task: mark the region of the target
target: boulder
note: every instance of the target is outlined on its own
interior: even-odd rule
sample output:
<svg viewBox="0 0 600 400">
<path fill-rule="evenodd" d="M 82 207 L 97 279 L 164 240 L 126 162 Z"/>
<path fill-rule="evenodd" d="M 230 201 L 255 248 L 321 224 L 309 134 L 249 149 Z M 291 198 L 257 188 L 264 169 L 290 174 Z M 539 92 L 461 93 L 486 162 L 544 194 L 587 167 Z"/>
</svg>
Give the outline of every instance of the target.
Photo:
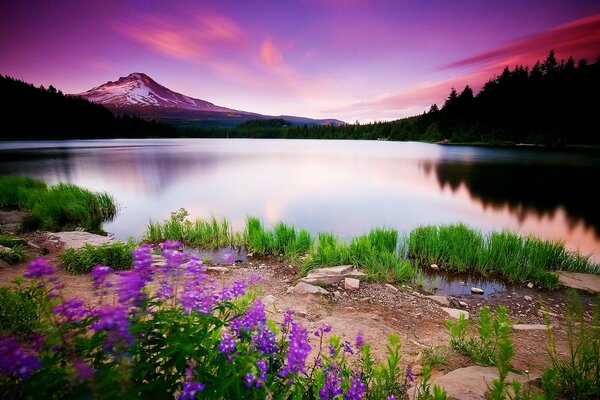
<svg viewBox="0 0 600 400">
<path fill-rule="evenodd" d="M 446 307 L 441 307 L 442 310 L 446 312 L 449 316 L 453 318 L 458 319 L 460 318 L 460 314 L 464 314 L 466 319 L 469 319 L 470 317 L 469 313 L 467 311 L 459 309 L 448 308 Z"/>
<path fill-rule="evenodd" d="M 441 305 L 446 307 L 450 306 L 450 302 L 447 297 L 443 296 L 435 295 L 431 295 L 429 296 L 423 296 L 426 298 L 432 300 Z"/>
<path fill-rule="evenodd" d="M 108 244 L 116 242 L 114 238 L 107 236 L 98 235 L 87 232 L 75 231 L 69 232 L 63 232 L 53 233 L 52 236 L 56 238 L 61 242 L 64 243 L 65 249 L 73 248 L 78 249 L 84 247 L 85 244 L 89 244 L 93 246 L 99 246 L 103 244 Z"/>
<path fill-rule="evenodd" d="M 312 285 L 304 282 L 300 282 L 293 288 L 293 292 L 296 294 L 324 294 L 326 295 L 330 293 L 326 290 L 318 286 Z"/>
<path fill-rule="evenodd" d="M 559 282 L 563 285 L 571 288 L 583 290 L 591 292 L 600 293 L 600 275 L 589 274 L 572 272 L 561 271 L 559 274 Z"/>
<path fill-rule="evenodd" d="M 345 290 L 351 290 L 349 291 L 357 290 L 359 289 L 360 283 L 359 279 L 351 278 L 346 277 L 344 280 L 344 286 Z"/>
<path fill-rule="evenodd" d="M 460 400 L 482 400 L 487 399 L 485 395 L 488 390 L 488 385 L 495 379 L 499 377 L 497 367 L 470 366 L 470 367 L 456 369 L 440 377 L 433 379 L 432 386 L 437 385 L 443 388 L 448 393 L 448 398 Z M 528 375 L 518 375 L 511 372 L 507 377 L 508 383 L 517 380 L 525 384 L 528 382 Z M 529 378 L 532 380 L 538 378 L 530 376 Z"/>
</svg>

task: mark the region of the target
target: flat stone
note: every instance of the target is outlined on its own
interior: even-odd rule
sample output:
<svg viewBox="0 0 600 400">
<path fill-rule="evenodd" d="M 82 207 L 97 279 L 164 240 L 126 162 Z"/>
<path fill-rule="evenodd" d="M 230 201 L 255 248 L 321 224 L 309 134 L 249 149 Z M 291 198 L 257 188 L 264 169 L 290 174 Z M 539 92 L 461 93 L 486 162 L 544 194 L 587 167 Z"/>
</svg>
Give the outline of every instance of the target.
<svg viewBox="0 0 600 400">
<path fill-rule="evenodd" d="M 344 286 L 345 290 L 358 290 L 360 285 L 360 281 L 359 280 L 354 278 L 350 278 L 346 277 L 344 280 Z"/>
<path fill-rule="evenodd" d="M 458 319 L 460 318 L 460 314 L 464 314 L 466 319 L 469 319 L 470 317 L 469 313 L 467 311 L 459 309 L 448 308 L 446 307 L 442 307 L 440 308 L 453 318 Z"/>
<path fill-rule="evenodd" d="M 294 310 L 294 316 L 302 317 L 306 317 L 307 315 L 307 311 L 304 309 L 296 309 L 298 310 Z"/>
<path fill-rule="evenodd" d="M 392 285 L 388 283 L 386 283 L 385 286 L 386 287 L 388 288 L 394 292 L 398 292 L 399 290 L 399 289 Z"/>
<path fill-rule="evenodd" d="M 464 308 L 467 308 L 468 307 L 468 303 L 467 303 L 463 301 L 459 301 L 459 305 Z"/>
<path fill-rule="evenodd" d="M 476 287 L 472 287 L 471 290 L 472 293 L 477 294 L 484 294 L 484 290 L 481 289 Z"/>
<path fill-rule="evenodd" d="M 530 281 L 527 285 L 528 288 L 532 289 L 534 286 Z"/>
<path fill-rule="evenodd" d="M 589 274 L 572 272 L 561 271 L 559 274 L 559 282 L 563 285 L 571 288 L 585 290 L 591 292 L 600 293 L 600 275 Z"/>
<path fill-rule="evenodd" d="M 342 266 L 319 268 L 311 271 L 307 276 L 302 278 L 301 281 L 309 284 L 318 285 L 324 285 L 337 284 L 342 282 L 346 276 L 360 276 L 365 274 L 360 271 L 355 269 L 353 265 L 342 265 Z"/>
<path fill-rule="evenodd" d="M 74 231 L 69 232 L 62 232 L 54 233 L 53 236 L 59 239 L 60 242 L 64 243 L 66 249 L 72 248 L 77 249 L 81 248 L 85 246 L 85 244 L 89 244 L 93 246 L 99 246 L 105 244 L 115 243 L 117 241 L 112 237 L 93 234 L 88 232 Z"/>
<path fill-rule="evenodd" d="M 353 265 L 342 265 L 338 266 L 330 267 L 319 268 L 312 271 L 314 272 L 318 272 L 324 274 L 334 274 L 343 275 L 353 271 L 354 267 Z"/>
<path fill-rule="evenodd" d="M 432 295 L 428 296 L 423 296 L 426 298 L 432 300 L 441 305 L 446 307 L 450 306 L 450 301 L 444 296 L 435 295 Z"/>
<path fill-rule="evenodd" d="M 277 300 L 277 298 L 273 295 L 268 295 L 264 297 L 263 297 L 262 301 L 265 306 L 265 308 L 271 307 Z"/>
<path fill-rule="evenodd" d="M 440 269 L 440 267 L 436 264 L 431 264 L 430 267 L 432 270 L 439 271 Z"/>
<path fill-rule="evenodd" d="M 443 388 L 447 393 L 449 399 L 466 400 L 482 400 L 487 399 L 485 395 L 491 382 L 499 377 L 497 367 L 470 366 L 465 368 L 459 368 L 437 378 L 432 380 L 432 386 L 437 385 Z M 524 384 L 528 383 L 528 375 L 518 375 L 511 372 L 507 377 L 507 382 L 511 382 L 516 379 Z M 530 380 L 538 379 L 529 375 Z"/>
<path fill-rule="evenodd" d="M 547 328 L 548 327 L 544 324 L 515 324 L 514 326 L 513 324 L 513 329 L 518 330 L 546 330 Z M 552 328 L 552 325 L 550 325 L 550 328 Z"/>
<path fill-rule="evenodd" d="M 527 301 L 531 301 L 534 299 L 530 296 L 524 296 L 524 299 Z"/>
<path fill-rule="evenodd" d="M 207 271 L 212 272 L 218 272 L 225 273 L 230 272 L 230 268 L 217 266 L 207 266 L 206 269 Z"/>
<path fill-rule="evenodd" d="M 300 282 L 294 287 L 293 292 L 296 294 L 324 294 L 326 295 L 330 293 L 326 290 L 318 286 L 312 285 L 304 282 Z"/>
</svg>

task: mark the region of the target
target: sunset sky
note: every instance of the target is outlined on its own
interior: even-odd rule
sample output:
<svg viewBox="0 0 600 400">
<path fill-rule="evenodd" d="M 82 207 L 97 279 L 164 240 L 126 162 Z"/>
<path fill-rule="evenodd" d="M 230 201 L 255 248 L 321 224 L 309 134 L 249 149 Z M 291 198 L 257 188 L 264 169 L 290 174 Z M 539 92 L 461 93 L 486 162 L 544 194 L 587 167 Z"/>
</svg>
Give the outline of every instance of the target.
<svg viewBox="0 0 600 400">
<path fill-rule="evenodd" d="M 596 0 L 415 1 L 317 0 L 280 1 L 117 1 L 44 1 L 4 2 L 0 16 L 0 74 L 13 76 L 38 85 L 53 85 L 67 93 L 78 93 L 133 72 L 143 72 L 170 89 L 226 107 L 272 115 L 299 115 L 317 118 L 336 118 L 349 122 L 395 119 L 420 113 L 434 103 L 441 104 L 453 85 L 460 91 L 468 83 L 477 91 L 483 83 L 507 65 L 532 64 L 554 48 L 559 59 L 572 57 L 593 62 L 600 56 L 600 3 Z"/>
</svg>

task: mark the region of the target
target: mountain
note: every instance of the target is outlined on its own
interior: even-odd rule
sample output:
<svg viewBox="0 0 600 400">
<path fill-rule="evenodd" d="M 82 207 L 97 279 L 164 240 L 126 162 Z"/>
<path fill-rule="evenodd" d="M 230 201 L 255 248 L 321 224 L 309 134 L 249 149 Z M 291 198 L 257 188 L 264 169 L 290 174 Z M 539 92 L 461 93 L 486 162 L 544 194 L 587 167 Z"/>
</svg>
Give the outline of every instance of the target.
<svg viewBox="0 0 600 400">
<path fill-rule="evenodd" d="M 344 125 L 342 121 L 331 119 L 318 120 L 304 117 L 286 116 L 271 116 L 232 109 L 216 105 L 207 101 L 190 97 L 171 90 L 161 85 L 145 74 L 136 72 L 120 78 L 116 82 L 111 81 L 82 93 L 74 95 L 102 105 L 117 114 L 125 114 L 154 119 L 179 125 L 203 125 L 232 126 L 249 120 L 260 119 L 282 118 L 294 124 L 305 125 Z"/>
</svg>

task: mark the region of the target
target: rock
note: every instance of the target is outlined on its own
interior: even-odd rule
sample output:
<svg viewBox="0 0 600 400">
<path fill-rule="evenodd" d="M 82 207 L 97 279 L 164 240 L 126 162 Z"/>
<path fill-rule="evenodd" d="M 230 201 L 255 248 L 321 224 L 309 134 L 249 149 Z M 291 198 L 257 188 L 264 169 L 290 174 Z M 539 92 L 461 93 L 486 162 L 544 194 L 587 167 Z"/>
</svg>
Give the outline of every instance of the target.
<svg viewBox="0 0 600 400">
<path fill-rule="evenodd" d="M 328 294 L 330 293 L 326 290 L 318 286 L 312 285 L 304 282 L 300 282 L 293 288 L 293 292 L 296 294 Z"/>
<path fill-rule="evenodd" d="M 445 307 L 440 308 L 453 318 L 458 319 L 460 318 L 460 314 L 464 314 L 466 319 L 469 319 L 470 317 L 469 313 L 467 311 L 458 309 L 449 308 Z"/>
<path fill-rule="evenodd" d="M 472 293 L 477 294 L 484 294 L 484 291 L 481 289 L 476 287 L 472 287 L 471 290 Z"/>
<path fill-rule="evenodd" d="M 40 249 L 40 247 L 31 241 L 28 241 L 26 242 L 28 246 L 33 248 L 36 249 Z"/>
<path fill-rule="evenodd" d="M 265 308 L 270 307 L 275 303 L 277 299 L 275 296 L 271 295 L 266 295 L 268 296 L 263 297 L 262 301 L 265 307 Z"/>
<path fill-rule="evenodd" d="M 431 264 L 430 267 L 432 270 L 439 271 L 440 269 L 440 267 L 436 264 Z"/>
<path fill-rule="evenodd" d="M 434 301 L 439 304 L 443 306 L 450 306 L 450 301 L 444 296 L 435 295 L 432 295 L 428 296 L 423 296 L 426 298 Z"/>
<path fill-rule="evenodd" d="M 527 285 L 528 288 L 532 289 L 534 286 L 530 281 Z"/>
<path fill-rule="evenodd" d="M 246 257 L 247 256 L 248 257 L 252 257 L 253 255 L 253 253 L 247 253 Z"/>
<path fill-rule="evenodd" d="M 341 283 L 345 277 L 352 276 L 361 276 L 365 274 L 357 270 L 351 265 L 343 265 L 334 267 L 320 268 L 313 270 L 305 277 L 301 279 L 301 282 L 317 285 L 327 285 Z"/>
<path fill-rule="evenodd" d="M 294 292 L 294 286 L 288 286 L 288 287 L 285 294 L 288 295 Z"/>
<path fill-rule="evenodd" d="M 467 308 L 468 307 L 468 303 L 467 303 L 463 301 L 459 301 L 459 306 L 463 308 Z"/>
<path fill-rule="evenodd" d="M 0 245 L 0 252 L 7 253 L 12 252 L 12 249 L 4 246 Z"/>
<path fill-rule="evenodd" d="M 399 290 L 399 289 L 392 285 L 388 283 L 386 283 L 385 286 L 386 287 L 388 288 L 394 292 L 398 292 Z"/>
<path fill-rule="evenodd" d="M 437 378 L 432 380 L 432 386 L 437 385 L 443 388 L 448 393 L 448 398 L 464 400 L 481 400 L 486 399 L 485 394 L 491 381 L 499 377 L 497 367 L 470 366 L 465 368 L 459 368 Z M 511 372 L 507 377 L 507 382 L 511 382 L 516 379 L 524 384 L 528 383 L 528 375 L 518 375 Z M 529 379 L 535 380 L 530 374 Z"/>
<path fill-rule="evenodd" d="M 343 297 L 341 293 L 342 292 L 336 291 L 333 294 L 333 300 L 336 301 L 341 301 L 341 300 Z"/>
<path fill-rule="evenodd" d="M 515 324 L 514 326 L 513 324 L 513 329 L 518 330 L 546 330 L 547 328 L 548 327 L 544 324 Z M 552 328 L 552 325 L 550 325 L 550 328 Z"/>
<path fill-rule="evenodd" d="M 360 281 L 359 280 L 354 278 L 350 278 L 346 277 L 344 280 L 344 286 L 345 290 L 351 290 L 349 291 L 358 290 L 360 285 Z"/>
<path fill-rule="evenodd" d="M 207 271 L 212 272 L 218 272 L 225 273 L 230 272 L 230 269 L 226 267 L 218 266 L 207 266 L 206 269 Z"/>
<path fill-rule="evenodd" d="M 559 282 L 564 286 L 571 287 L 569 288 L 579 289 L 591 292 L 600 293 L 600 275 L 587 274 L 581 273 L 561 271 L 559 274 Z"/>
<path fill-rule="evenodd" d="M 307 315 L 307 311 L 304 309 L 299 309 L 294 311 L 294 315 L 300 317 L 306 317 Z"/>
<path fill-rule="evenodd" d="M 526 296 L 528 295 L 524 296 L 524 298 L 526 301 L 530 301 L 530 302 L 534 299 L 530 296 Z"/>
<path fill-rule="evenodd" d="M 103 244 L 108 244 L 116 242 L 115 238 L 90 233 L 86 232 L 76 231 L 69 232 L 62 232 L 54 233 L 54 237 L 58 238 L 60 242 L 64 243 L 66 249 L 72 248 L 77 249 L 84 247 L 85 244 L 89 244 L 93 246 L 99 246 Z"/>
</svg>

